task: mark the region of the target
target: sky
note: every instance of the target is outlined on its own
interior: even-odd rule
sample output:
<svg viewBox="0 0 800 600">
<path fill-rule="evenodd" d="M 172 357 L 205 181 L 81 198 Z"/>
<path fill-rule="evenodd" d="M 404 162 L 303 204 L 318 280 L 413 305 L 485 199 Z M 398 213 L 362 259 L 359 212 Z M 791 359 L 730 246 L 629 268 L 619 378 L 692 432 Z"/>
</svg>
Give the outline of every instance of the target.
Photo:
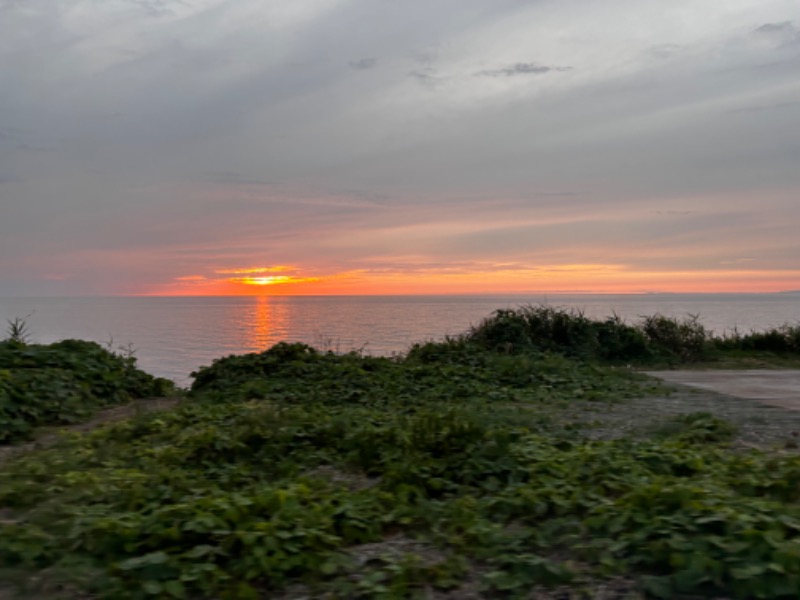
<svg viewBox="0 0 800 600">
<path fill-rule="evenodd" d="M 800 290 L 800 5 L 796 0 L 214 0 L 0 0 L 0 296 L 296 294 L 433 294 L 555 292 L 766 292 Z"/>
</svg>

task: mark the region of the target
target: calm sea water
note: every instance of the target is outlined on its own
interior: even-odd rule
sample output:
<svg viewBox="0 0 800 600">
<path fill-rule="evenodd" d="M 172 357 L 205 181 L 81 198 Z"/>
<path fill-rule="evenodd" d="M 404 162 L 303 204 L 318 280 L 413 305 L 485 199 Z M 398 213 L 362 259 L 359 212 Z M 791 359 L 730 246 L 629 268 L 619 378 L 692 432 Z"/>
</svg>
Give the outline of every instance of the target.
<svg viewBox="0 0 800 600">
<path fill-rule="evenodd" d="M 633 323 L 643 315 L 661 314 L 680 317 L 697 314 L 703 324 L 717 333 L 734 330 L 747 331 L 800 322 L 800 294 L 724 294 L 580 295 L 288 297 L 196 297 L 0 298 L 0 324 L 17 317 L 26 319 L 33 341 L 45 343 L 67 338 L 93 340 L 114 348 L 134 348 L 141 369 L 188 385 L 190 372 L 224 355 L 261 351 L 282 340 L 307 342 L 323 350 L 345 351 L 359 349 L 381 356 L 406 351 L 412 343 L 461 333 L 496 309 L 543 303 L 576 308 L 591 317 L 604 317 L 615 313 Z"/>
</svg>

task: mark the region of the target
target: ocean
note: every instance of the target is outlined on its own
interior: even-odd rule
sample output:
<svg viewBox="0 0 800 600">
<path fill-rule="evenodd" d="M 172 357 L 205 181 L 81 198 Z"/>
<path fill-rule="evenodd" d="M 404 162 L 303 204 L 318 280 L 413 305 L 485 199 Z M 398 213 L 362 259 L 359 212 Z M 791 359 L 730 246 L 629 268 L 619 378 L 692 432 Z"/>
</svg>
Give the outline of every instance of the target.
<svg viewBox="0 0 800 600">
<path fill-rule="evenodd" d="M 660 314 L 677 317 L 697 316 L 702 324 L 719 335 L 737 329 L 744 332 L 800 322 L 800 293 L 776 294 L 517 295 L 509 296 L 358 296 L 163 297 L 0 298 L 0 326 L 17 317 L 26 320 L 32 342 L 48 343 L 69 337 L 96 341 L 114 350 L 135 353 L 141 369 L 188 386 L 191 372 L 225 355 L 261 351 L 282 340 L 306 342 L 322 350 L 342 352 L 355 349 L 379 356 L 405 352 L 415 342 L 440 339 L 463 332 L 497 309 L 536 304 L 576 308 L 588 316 L 601 318 L 615 314 L 632 323 L 647 315 Z"/>
</svg>

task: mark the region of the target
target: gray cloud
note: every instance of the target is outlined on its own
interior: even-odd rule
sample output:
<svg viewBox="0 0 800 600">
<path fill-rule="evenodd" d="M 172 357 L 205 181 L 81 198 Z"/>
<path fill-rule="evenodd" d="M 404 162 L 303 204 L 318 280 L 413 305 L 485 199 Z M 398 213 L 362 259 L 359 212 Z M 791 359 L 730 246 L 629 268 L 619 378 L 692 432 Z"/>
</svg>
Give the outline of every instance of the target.
<svg viewBox="0 0 800 600">
<path fill-rule="evenodd" d="M 348 63 L 351 68 L 358 70 L 367 70 L 375 67 L 377 61 L 373 58 L 362 58 Z"/>
<path fill-rule="evenodd" d="M 407 74 L 408 77 L 422 85 L 429 88 L 434 88 L 446 82 L 447 81 L 447 77 L 440 74 L 436 69 L 430 68 L 422 69 L 411 71 Z"/>
<path fill-rule="evenodd" d="M 49 151 L 53 149 L 53 143 L 49 142 L 40 135 L 29 129 L 25 129 L 14 127 L 0 127 L 0 152 L 4 149 L 20 153 L 40 153 Z"/>
<path fill-rule="evenodd" d="M 37 3 L 0 1 L 0 160 L 5 178 L 0 233 L 13 252 L 0 259 L 0 279 L 16 282 L 16 294 L 57 256 L 65 271 L 88 260 L 168 279 L 214 260 L 249 262 L 257 257 L 330 269 L 363 267 L 371 256 L 402 265 L 410 249 L 439 253 L 425 264 L 472 263 L 482 252 L 489 261 L 532 265 L 531 253 L 579 263 L 589 258 L 655 264 L 664 255 L 687 267 L 700 255 L 728 261 L 731 239 L 762 265 L 797 265 L 797 235 L 779 226 L 800 219 L 796 140 L 798 33 L 795 0 L 762 0 L 720 5 L 713 20 L 701 0 L 688 0 L 680 6 L 625 0 L 583 4 L 579 12 L 555 0 L 537 2 L 462 0 L 400 2 L 237 0 L 146 1 L 42 0 Z M 622 250 L 602 251 L 616 242 Z"/>
<path fill-rule="evenodd" d="M 791 21 L 785 21 L 780 23 L 769 23 L 762 25 L 755 30 L 756 33 L 771 35 L 778 35 L 782 36 L 788 32 L 790 35 L 794 35 L 795 29 Z"/>
<path fill-rule="evenodd" d="M 783 21 L 775 23 L 765 23 L 754 30 L 753 34 L 759 37 L 768 39 L 775 43 L 777 46 L 782 48 L 800 45 L 800 30 L 794 25 L 792 21 Z"/>
<path fill-rule="evenodd" d="M 178 6 L 185 7 L 189 7 L 190 5 L 180 0 L 125 0 L 136 6 L 149 16 L 158 17 L 170 16 L 175 14 L 174 7 Z"/>
<path fill-rule="evenodd" d="M 683 48 L 679 45 L 666 43 L 668 44 L 661 44 L 652 47 L 646 50 L 646 53 L 654 58 L 663 60 L 672 58 L 678 54 Z"/>
<path fill-rule="evenodd" d="M 249 176 L 239 172 L 227 171 L 212 171 L 207 171 L 205 181 L 213 183 L 224 184 L 247 185 L 265 186 L 278 184 L 278 181 L 270 181 Z"/>
<path fill-rule="evenodd" d="M 443 48 L 444 48 L 442 44 L 436 44 L 431 46 L 415 50 L 412 54 L 415 61 L 421 64 L 426 65 L 433 64 L 440 60 Z"/>
<path fill-rule="evenodd" d="M 571 198 L 579 196 L 580 194 L 576 192 L 572 191 L 538 191 L 536 192 L 531 192 L 530 196 L 537 198 Z"/>
<path fill-rule="evenodd" d="M 754 113 L 777 110 L 790 109 L 795 109 L 800 108 L 800 100 L 796 101 L 789 101 L 766 105 L 755 105 L 732 109 L 728 111 L 734 114 L 749 113 Z"/>
<path fill-rule="evenodd" d="M 532 63 L 516 63 L 506 67 L 480 71 L 476 74 L 483 76 L 496 77 L 509 77 L 523 75 L 540 75 L 552 72 L 563 72 L 571 70 L 573 67 L 554 67 Z"/>
<path fill-rule="evenodd" d="M 24 139 L 30 132 L 14 127 L 0 127 L 0 142 L 9 142 L 18 143 Z"/>
</svg>

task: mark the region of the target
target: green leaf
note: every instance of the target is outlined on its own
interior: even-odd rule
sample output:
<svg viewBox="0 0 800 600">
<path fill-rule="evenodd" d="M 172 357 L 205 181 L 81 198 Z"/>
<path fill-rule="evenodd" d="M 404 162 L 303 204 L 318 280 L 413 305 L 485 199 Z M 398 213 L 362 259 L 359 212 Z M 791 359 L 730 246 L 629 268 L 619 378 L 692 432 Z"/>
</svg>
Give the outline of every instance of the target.
<svg viewBox="0 0 800 600">
<path fill-rule="evenodd" d="M 186 557 L 194 559 L 203 557 L 208 555 L 217 553 L 219 551 L 216 547 L 208 545 L 198 545 L 193 548 L 185 554 Z"/>
<path fill-rule="evenodd" d="M 186 591 L 183 584 L 179 581 L 175 580 L 172 580 L 165 583 L 163 587 L 166 592 L 173 597 L 183 599 L 186 595 Z"/>
<path fill-rule="evenodd" d="M 163 587 L 161 583 L 157 581 L 145 581 L 142 585 L 143 590 L 150 595 L 159 595 L 162 593 Z"/>
</svg>

